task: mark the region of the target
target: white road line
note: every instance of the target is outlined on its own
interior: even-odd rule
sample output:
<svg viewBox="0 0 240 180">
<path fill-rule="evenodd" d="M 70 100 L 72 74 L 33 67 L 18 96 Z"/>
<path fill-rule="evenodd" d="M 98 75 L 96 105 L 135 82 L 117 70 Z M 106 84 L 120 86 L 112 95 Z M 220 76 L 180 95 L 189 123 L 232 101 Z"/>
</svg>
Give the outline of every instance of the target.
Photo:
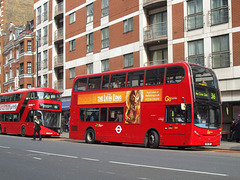
<svg viewBox="0 0 240 180">
<path fill-rule="evenodd" d="M 34 153 L 42 154 L 52 156 L 56 156 L 70 158 L 77 159 L 78 157 L 77 156 L 73 156 L 60 154 L 51 153 L 38 151 L 32 150 L 26 150 L 26 151 Z"/>
<path fill-rule="evenodd" d="M 113 161 L 109 161 L 109 163 L 116 164 L 131 166 L 138 167 L 151 168 L 155 169 L 159 169 L 173 171 L 185 172 L 190 173 L 203 174 L 207 175 L 220 176 L 230 176 L 226 174 L 215 173 L 209 172 L 198 171 L 190 170 L 181 169 L 171 168 L 162 167 L 154 166 L 147 165 L 135 164 L 129 163 L 119 162 Z"/>
<path fill-rule="evenodd" d="M 11 147 L 4 146 L 0 146 L 0 148 L 9 149 Z"/>
<path fill-rule="evenodd" d="M 99 162 L 99 160 L 98 159 L 86 158 L 82 158 L 80 159 L 91 161 Z"/>
<path fill-rule="evenodd" d="M 33 158 L 33 159 L 40 160 L 42 160 L 42 158 L 34 157 Z"/>
</svg>

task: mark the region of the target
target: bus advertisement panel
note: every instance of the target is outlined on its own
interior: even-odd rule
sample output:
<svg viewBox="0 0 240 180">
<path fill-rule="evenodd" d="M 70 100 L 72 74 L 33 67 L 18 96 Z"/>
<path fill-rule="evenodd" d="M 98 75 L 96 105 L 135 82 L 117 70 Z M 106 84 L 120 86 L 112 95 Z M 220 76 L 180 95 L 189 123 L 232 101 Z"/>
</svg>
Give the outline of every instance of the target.
<svg viewBox="0 0 240 180">
<path fill-rule="evenodd" d="M 41 135 L 55 135 L 60 136 L 61 120 L 61 106 L 60 93 L 56 90 L 49 88 L 32 88 L 30 89 L 22 89 L 12 92 L 4 93 L 0 94 L 0 134 L 21 134 L 22 136 L 29 135 L 33 135 L 34 129 L 33 130 L 34 124 L 33 119 L 36 115 L 41 124 Z"/>
<path fill-rule="evenodd" d="M 70 130 L 69 137 L 75 139 L 82 139 L 89 143 L 100 141 L 143 144 L 147 147 L 158 147 L 159 145 L 184 147 L 189 146 L 219 145 L 221 136 L 221 108 L 220 95 L 216 77 L 212 70 L 196 65 L 183 63 L 176 63 L 115 71 L 75 77 L 73 85 L 70 114 Z"/>
</svg>

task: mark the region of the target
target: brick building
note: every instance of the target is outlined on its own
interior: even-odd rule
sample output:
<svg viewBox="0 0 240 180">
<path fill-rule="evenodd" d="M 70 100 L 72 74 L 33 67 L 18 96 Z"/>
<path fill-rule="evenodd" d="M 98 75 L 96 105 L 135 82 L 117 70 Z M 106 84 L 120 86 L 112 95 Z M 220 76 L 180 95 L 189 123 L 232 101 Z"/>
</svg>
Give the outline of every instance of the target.
<svg viewBox="0 0 240 180">
<path fill-rule="evenodd" d="M 240 4 L 240 0 L 127 0 L 86 0 L 82 1 L 70 0 L 35 0 L 34 5 L 35 33 L 38 40 L 42 42 L 38 50 L 39 60 L 47 64 L 45 69 L 39 69 L 39 81 L 42 85 L 46 85 L 62 91 L 63 104 L 70 101 L 71 90 L 74 77 L 81 74 L 89 74 L 131 67 L 147 66 L 180 61 L 194 62 L 213 69 L 217 74 L 221 91 L 223 104 L 224 128 L 228 128 L 227 126 L 231 121 L 240 111 L 240 60 L 238 55 L 239 51 L 240 29 L 239 12 Z"/>
<path fill-rule="evenodd" d="M 28 26 L 27 23 L 28 21 L 32 21 L 33 17 L 33 0 L 0 0 L 0 93 L 6 91 L 6 87 L 2 87 L 6 84 L 10 84 L 5 81 L 6 78 L 4 72 L 5 68 L 9 69 L 9 76 L 12 62 L 7 65 L 5 64 L 6 62 L 3 57 L 3 53 L 2 53 L 4 48 L 10 44 L 7 44 L 11 41 L 15 41 L 15 34 L 11 31 L 15 29 L 10 30 L 8 29 L 13 27 L 12 25 L 17 28 L 16 33 L 19 29 L 21 31 L 18 27 L 24 26 L 22 25 Z M 12 69 L 14 76 L 11 80 L 15 78 L 16 71 Z M 13 57 L 16 57 L 16 53 L 15 56 L 13 53 Z M 13 33 L 10 37 L 11 32 Z M 26 88 L 28 87 L 23 86 Z"/>
</svg>

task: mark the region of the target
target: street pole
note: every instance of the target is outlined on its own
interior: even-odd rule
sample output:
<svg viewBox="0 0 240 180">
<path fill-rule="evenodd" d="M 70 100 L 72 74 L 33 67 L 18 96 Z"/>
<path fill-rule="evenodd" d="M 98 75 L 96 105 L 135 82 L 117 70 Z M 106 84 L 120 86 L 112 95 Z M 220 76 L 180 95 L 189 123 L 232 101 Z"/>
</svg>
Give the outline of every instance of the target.
<svg viewBox="0 0 240 180">
<path fill-rule="evenodd" d="M 38 87 L 38 37 L 35 39 L 37 39 L 36 44 L 36 87 Z"/>
</svg>

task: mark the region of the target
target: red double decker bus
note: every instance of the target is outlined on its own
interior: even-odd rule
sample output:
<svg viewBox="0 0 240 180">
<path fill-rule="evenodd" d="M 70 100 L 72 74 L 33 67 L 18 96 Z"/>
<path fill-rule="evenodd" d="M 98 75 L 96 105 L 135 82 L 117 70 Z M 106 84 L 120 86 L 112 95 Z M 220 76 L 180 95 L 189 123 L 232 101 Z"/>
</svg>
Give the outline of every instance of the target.
<svg viewBox="0 0 240 180">
<path fill-rule="evenodd" d="M 0 94 L 0 134 L 21 134 L 22 136 L 29 135 L 33 135 L 34 129 L 34 123 L 33 121 L 35 115 L 38 119 L 41 123 L 41 135 L 60 135 L 61 121 L 61 106 L 60 93 L 56 90 L 50 88 L 40 87 L 41 88 L 22 89 L 12 92 L 4 93 Z"/>
<path fill-rule="evenodd" d="M 195 64 L 190 64 L 183 62 L 121 70 L 81 76 L 76 77 L 73 84 L 70 113 L 70 130 L 69 137 L 75 139 L 81 139 L 89 143 L 100 141 L 143 144 L 147 147 L 151 147 L 155 148 L 160 145 L 184 147 L 189 146 L 215 146 L 220 144 L 222 125 L 222 119 L 220 95 L 216 76 L 212 70 Z"/>
</svg>

